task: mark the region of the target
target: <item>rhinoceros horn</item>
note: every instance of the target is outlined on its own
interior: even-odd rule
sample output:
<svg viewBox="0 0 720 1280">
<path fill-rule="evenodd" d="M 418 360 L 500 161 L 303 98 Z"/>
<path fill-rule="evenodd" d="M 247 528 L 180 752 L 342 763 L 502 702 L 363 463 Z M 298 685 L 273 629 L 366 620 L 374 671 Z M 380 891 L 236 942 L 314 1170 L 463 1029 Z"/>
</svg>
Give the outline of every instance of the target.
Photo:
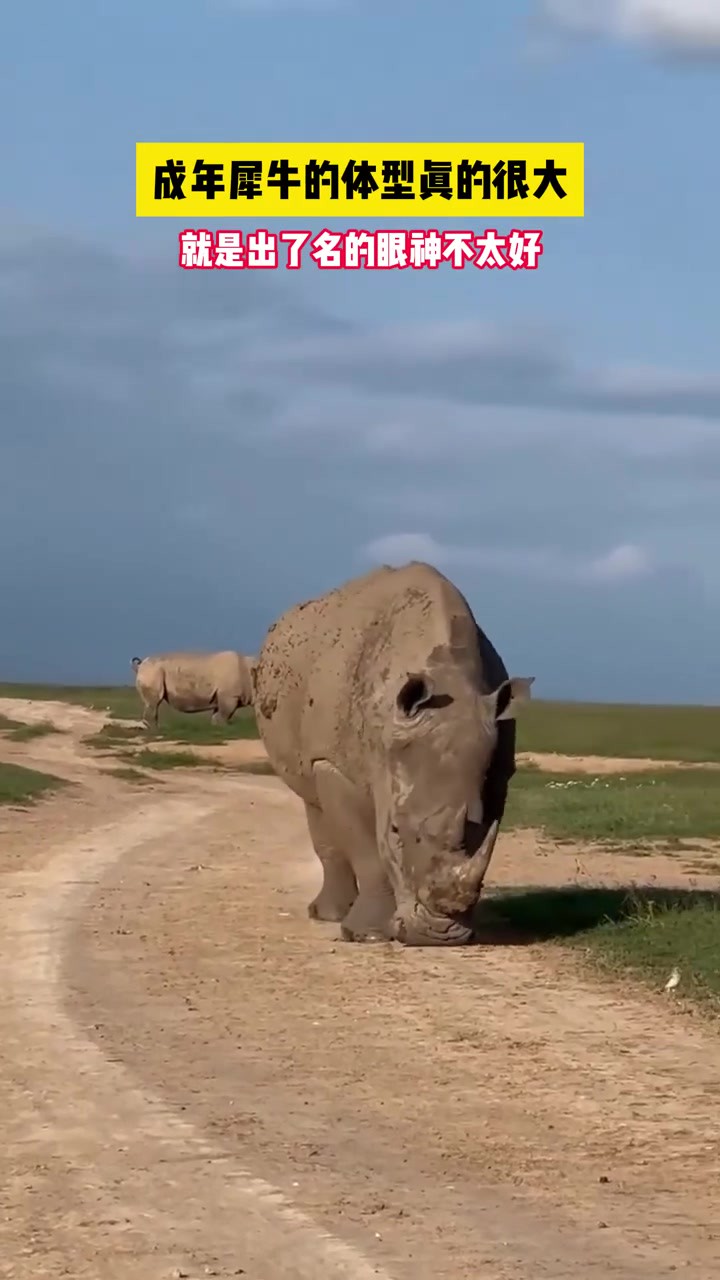
<svg viewBox="0 0 720 1280">
<path fill-rule="evenodd" d="M 499 823 L 496 819 L 491 824 L 480 846 L 474 855 L 463 863 L 456 871 L 458 886 L 470 897 L 478 894 L 483 882 L 492 857 L 498 834 Z"/>
</svg>

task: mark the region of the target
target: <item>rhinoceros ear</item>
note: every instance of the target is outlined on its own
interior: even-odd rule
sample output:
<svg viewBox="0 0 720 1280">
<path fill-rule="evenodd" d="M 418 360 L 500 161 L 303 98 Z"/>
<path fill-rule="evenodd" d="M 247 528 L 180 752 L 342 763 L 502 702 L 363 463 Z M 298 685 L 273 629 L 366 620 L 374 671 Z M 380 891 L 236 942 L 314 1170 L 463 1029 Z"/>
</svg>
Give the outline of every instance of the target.
<svg viewBox="0 0 720 1280">
<path fill-rule="evenodd" d="M 411 719 L 415 717 L 421 709 L 429 703 L 433 696 L 434 686 L 428 675 L 409 673 L 397 696 L 396 702 L 398 708 L 405 718 Z"/>
<path fill-rule="evenodd" d="M 536 677 L 512 677 L 501 684 L 493 693 L 486 695 L 484 702 L 491 717 L 497 722 L 505 720 L 515 719 L 518 712 L 522 705 L 531 700 L 531 687 Z"/>
</svg>

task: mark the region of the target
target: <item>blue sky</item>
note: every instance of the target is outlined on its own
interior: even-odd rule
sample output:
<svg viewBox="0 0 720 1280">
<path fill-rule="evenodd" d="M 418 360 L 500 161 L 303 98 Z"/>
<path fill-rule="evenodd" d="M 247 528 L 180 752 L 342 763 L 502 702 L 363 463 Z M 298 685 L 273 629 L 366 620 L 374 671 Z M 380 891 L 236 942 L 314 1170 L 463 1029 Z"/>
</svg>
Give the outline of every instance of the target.
<svg viewBox="0 0 720 1280">
<path fill-rule="evenodd" d="M 127 680 L 132 654 L 190 646 L 257 649 L 267 626 L 283 608 L 384 560 L 430 559 L 457 581 L 514 673 L 537 675 L 537 697 L 720 702 L 720 556 L 720 386 L 715 223 L 720 177 L 714 158 L 720 101 L 720 0 L 506 0 L 503 5 L 413 0 L 244 3 L 239 0 L 121 0 L 83 4 L 29 0 L 4 14 L 0 77 L 5 160 L 0 199 L 0 560 L 2 679 Z M 294 141 L 584 141 L 586 149 L 586 217 L 545 222 L 545 255 L 537 272 L 297 273 L 247 276 L 183 273 L 177 268 L 177 221 L 134 218 L 135 141 Z"/>
</svg>

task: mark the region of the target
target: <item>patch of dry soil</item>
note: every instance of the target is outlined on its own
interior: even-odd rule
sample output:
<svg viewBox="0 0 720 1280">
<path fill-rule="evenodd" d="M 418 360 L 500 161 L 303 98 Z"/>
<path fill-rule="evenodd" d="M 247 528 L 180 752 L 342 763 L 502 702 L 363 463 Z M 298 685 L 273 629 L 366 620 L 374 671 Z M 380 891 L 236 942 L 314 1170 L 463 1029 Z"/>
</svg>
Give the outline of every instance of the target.
<svg viewBox="0 0 720 1280">
<path fill-rule="evenodd" d="M 554 1280 L 718 1275 L 720 1257 L 716 1190 L 720 1173 L 720 1067 L 714 1033 L 667 998 L 611 987 L 581 976 L 570 958 L 549 948 L 497 945 L 440 953 L 342 944 L 336 927 L 311 923 L 305 911 L 319 879 L 299 802 L 275 779 L 210 775 L 198 770 L 147 789 L 125 786 L 86 767 L 86 782 L 24 814 L 0 812 L 0 1138 L 0 1276 L 83 1280 L 244 1275 L 250 1280 Z M 675 859 L 657 856 L 641 860 L 551 847 L 526 833 L 502 837 L 491 868 L 495 885 L 682 877 Z M 44 740 L 24 744 L 27 764 Z"/>
<path fill-rule="evenodd" d="M 14 742 L 0 732 L 0 757 L 4 762 L 20 764 L 75 782 L 88 782 L 90 774 L 108 768 L 107 759 L 83 743 L 83 739 L 100 731 L 110 718 L 109 714 L 62 702 L 40 701 L 0 698 L 0 714 L 25 724 L 50 723 L 59 731 L 23 742 Z"/>
<path fill-rule="evenodd" d="M 572 756 L 555 753 L 520 752 L 517 756 L 518 765 L 532 765 L 546 772 L 569 773 L 582 773 L 598 775 L 631 773 L 667 769 L 688 769 L 719 770 L 720 765 L 712 762 L 699 763 L 643 758 L 620 758 L 596 756 Z M 227 743 L 210 745 L 194 744 L 188 748 L 196 755 L 209 761 L 233 767 L 241 767 L 267 760 L 267 755 L 263 743 L 256 739 L 239 739 Z M 167 742 L 148 742 L 149 750 L 168 750 Z"/>
<path fill-rule="evenodd" d="M 556 753 L 543 753 L 521 752 L 517 756 L 518 764 L 532 765 L 544 771 L 563 773 L 588 773 L 597 775 L 654 771 L 665 769 L 691 769 L 714 770 L 720 769 L 720 764 L 712 762 L 692 762 L 669 760 L 657 760 L 649 758 L 620 758 L 597 756 L 573 756 Z"/>
</svg>

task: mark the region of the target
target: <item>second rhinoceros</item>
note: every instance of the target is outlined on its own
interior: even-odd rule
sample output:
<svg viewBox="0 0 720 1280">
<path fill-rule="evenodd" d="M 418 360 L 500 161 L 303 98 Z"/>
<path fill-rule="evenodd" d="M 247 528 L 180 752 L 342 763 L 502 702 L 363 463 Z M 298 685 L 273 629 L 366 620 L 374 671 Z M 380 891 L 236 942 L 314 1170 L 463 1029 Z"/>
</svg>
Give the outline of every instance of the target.
<svg viewBox="0 0 720 1280">
<path fill-rule="evenodd" d="M 145 726 L 157 726 L 159 707 L 162 702 L 181 712 L 191 713 L 212 710 L 212 723 L 228 723 L 238 708 L 252 705 L 252 659 L 233 651 L 223 651 L 214 653 L 182 652 L 160 654 L 142 659 L 134 656 L 132 664 L 136 679 L 136 687 L 143 705 Z"/>
<path fill-rule="evenodd" d="M 261 736 L 276 773 L 304 802 L 311 839 L 323 869 L 323 887 L 308 909 L 312 918 L 341 922 L 342 937 L 349 941 L 395 939 L 407 945 L 457 945 L 472 941 L 472 917 L 496 841 L 515 764 L 515 715 L 519 704 L 529 698 L 533 678 L 510 678 L 499 656 L 477 624 L 465 598 L 445 576 L 428 564 L 414 562 L 399 568 L 382 567 L 286 612 L 269 630 L 255 665 L 255 712 Z"/>
</svg>

